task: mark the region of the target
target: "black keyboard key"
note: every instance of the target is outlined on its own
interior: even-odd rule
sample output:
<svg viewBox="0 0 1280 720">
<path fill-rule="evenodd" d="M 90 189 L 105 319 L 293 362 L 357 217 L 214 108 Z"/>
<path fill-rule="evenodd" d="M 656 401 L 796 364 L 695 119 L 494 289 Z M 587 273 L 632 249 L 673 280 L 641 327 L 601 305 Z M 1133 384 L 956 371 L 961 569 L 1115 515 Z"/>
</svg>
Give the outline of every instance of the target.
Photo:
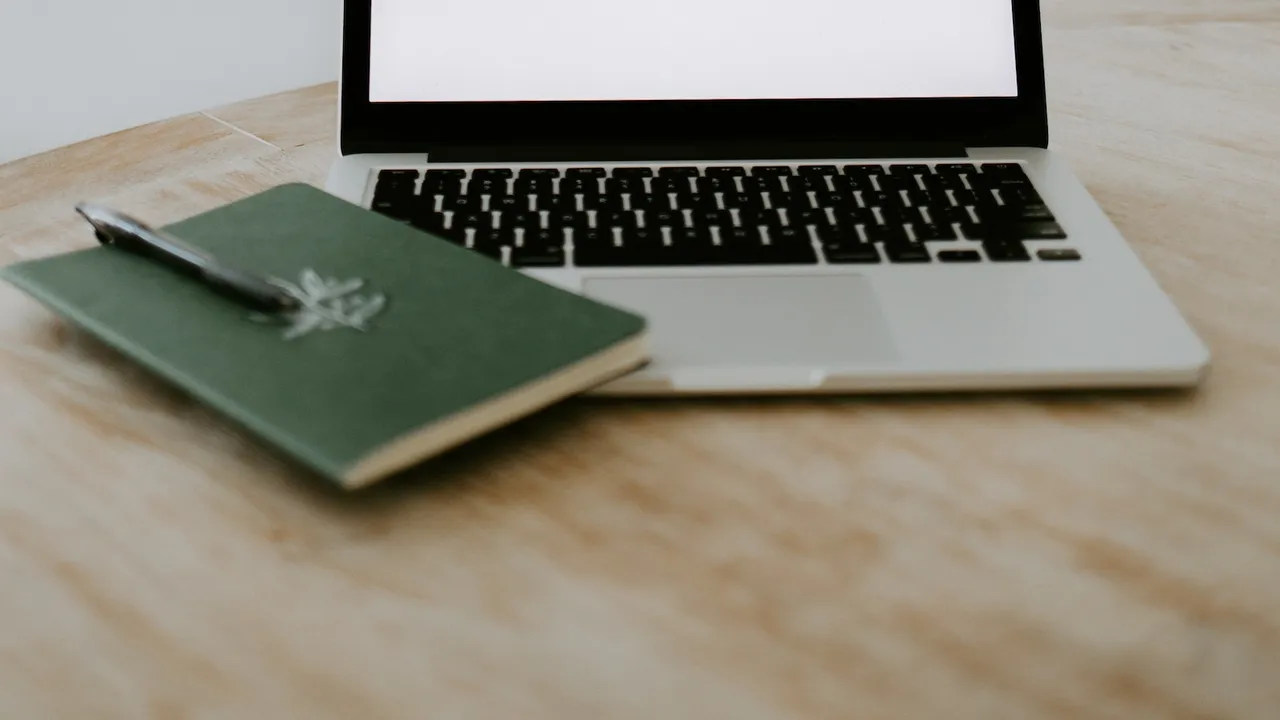
<svg viewBox="0 0 1280 720">
<path fill-rule="evenodd" d="M 639 177 L 614 177 L 605 181 L 605 193 L 613 195 L 631 193 L 643 193 L 648 192 L 643 178 Z"/>
<path fill-rule="evenodd" d="M 833 165 L 808 165 L 802 166 L 798 169 L 799 174 L 803 176 L 818 176 L 839 175 L 839 169 Z"/>
<path fill-rule="evenodd" d="M 596 248 L 604 246 L 609 246 L 614 244 L 614 237 L 612 229 L 604 228 L 590 228 L 584 229 L 574 228 L 572 236 L 575 249 L 592 248 Z"/>
<path fill-rule="evenodd" d="M 919 208 L 913 207 L 904 207 L 894 216 L 902 219 L 903 224 L 911 224 L 913 225 L 924 224 L 925 220 L 924 215 Z"/>
<path fill-rule="evenodd" d="M 442 212 L 438 212 L 425 208 L 418 208 L 410 218 L 410 224 L 415 228 L 429 232 L 438 232 L 444 229 L 446 224 L 446 215 Z"/>
<path fill-rule="evenodd" d="M 622 246 L 628 250 L 634 252 L 651 251 L 664 245 L 664 238 L 661 228 L 630 228 L 622 230 L 621 237 Z"/>
<path fill-rule="evenodd" d="M 687 265 L 695 265 L 705 261 L 711 246 L 709 239 L 705 240 L 695 231 L 690 230 L 692 242 L 668 245 L 664 243 L 662 229 L 635 229 L 620 232 L 620 244 L 599 244 L 589 245 L 580 250 L 575 247 L 575 264 L 585 267 L 653 267 Z M 675 236 L 683 231 L 674 231 Z"/>
<path fill-rule="evenodd" d="M 647 266 L 670 264 L 669 258 L 674 254 L 663 243 L 661 229 L 630 229 L 619 232 L 617 241 L 612 231 L 589 231 L 582 240 L 575 239 L 574 264 L 583 267 L 618 267 Z"/>
<path fill-rule="evenodd" d="M 1037 254 L 1040 260 L 1051 262 L 1063 262 L 1078 261 L 1082 259 L 1081 255 L 1077 250 L 1071 249 L 1041 249 Z"/>
<path fill-rule="evenodd" d="M 599 212 L 621 212 L 626 210 L 625 203 L 624 194 L 619 194 L 597 195 L 584 195 L 582 198 L 582 205 L 584 210 L 595 210 Z"/>
<path fill-rule="evenodd" d="M 414 184 L 421 175 L 421 171 L 414 169 L 384 169 L 378 172 L 378 180 L 379 184 L 386 183 L 401 183 Z"/>
<path fill-rule="evenodd" d="M 1044 201 L 1035 188 L 1029 185 L 1007 186 L 1000 186 L 999 191 L 1000 195 L 1007 205 L 1017 207 L 1031 205 L 1044 205 Z"/>
<path fill-rule="evenodd" d="M 1041 221 L 1054 222 L 1056 218 L 1047 206 L 1042 204 L 1029 204 L 1015 207 L 1013 214 L 1016 220 L 1023 221 Z"/>
<path fill-rule="evenodd" d="M 977 166 L 973 164 L 963 163 L 943 163 L 935 166 L 935 171 L 941 175 L 950 175 L 977 174 L 978 170 Z"/>
<path fill-rule="evenodd" d="M 755 177 L 777 177 L 790 176 L 794 174 L 792 168 L 788 166 L 758 166 L 752 168 L 751 175 Z"/>
<path fill-rule="evenodd" d="M 699 193 L 713 193 L 717 192 L 734 193 L 738 191 L 736 181 L 731 177 L 721 176 L 723 177 L 700 177 L 696 179 L 694 183 L 695 191 Z"/>
<path fill-rule="evenodd" d="M 441 178 L 443 179 L 433 180 L 429 179 L 424 182 L 422 189 L 422 195 L 435 195 L 456 196 L 462 194 L 462 181 L 451 178 Z"/>
<path fill-rule="evenodd" d="M 415 197 L 409 193 L 402 195 L 390 195 L 375 199 L 370 207 L 373 211 L 388 217 L 402 221 L 410 219 L 416 209 Z"/>
<path fill-rule="evenodd" d="M 954 182 L 955 177 L 942 174 L 932 174 L 919 177 L 920 183 L 926 190 L 945 194 L 945 190 L 949 187 L 954 186 Z"/>
<path fill-rule="evenodd" d="M 654 193 L 668 194 L 671 193 L 690 193 L 692 186 L 688 177 L 660 177 L 650 181 L 650 191 Z"/>
<path fill-rule="evenodd" d="M 606 168 L 596 167 L 588 167 L 584 168 L 570 168 L 565 171 L 566 178 L 575 178 L 579 179 L 586 178 L 603 178 L 608 176 L 608 172 Z"/>
<path fill-rule="evenodd" d="M 520 170 L 518 178 L 522 179 L 531 178 L 543 178 L 552 179 L 560 177 L 561 173 L 559 169 L 553 168 L 526 168 Z"/>
<path fill-rule="evenodd" d="M 882 262 L 880 256 L 874 245 L 864 242 L 861 237 L 854 228 L 825 227 L 819 227 L 817 231 L 819 241 L 823 248 L 823 252 L 829 262 L 845 264 L 850 263 L 877 263 Z"/>
<path fill-rule="evenodd" d="M 466 213 L 455 213 L 452 223 L 453 227 L 462 227 L 484 229 L 489 229 L 493 227 L 492 214 L 488 212 L 470 212 Z"/>
<path fill-rule="evenodd" d="M 839 175 L 828 178 L 835 192 L 873 191 L 876 189 L 874 184 L 869 176 L 845 175 Z"/>
<path fill-rule="evenodd" d="M 1024 240 L 1052 240 L 1067 239 L 1067 233 L 1057 222 L 1022 222 L 1015 225 L 1015 233 Z"/>
<path fill-rule="evenodd" d="M 876 207 L 905 208 L 906 204 L 900 191 L 892 190 L 893 191 L 875 192 L 863 192 L 862 197 L 864 204 L 868 207 Z"/>
<path fill-rule="evenodd" d="M 811 209 L 801 211 L 788 211 L 788 220 L 790 225 L 797 226 L 832 226 L 825 209 Z"/>
<path fill-rule="evenodd" d="M 758 193 L 724 193 L 721 197 L 725 208 L 730 209 L 753 210 L 757 211 L 765 209 L 765 205 L 763 197 Z"/>
<path fill-rule="evenodd" d="M 673 206 L 668 193 L 633 193 L 628 196 L 631 210 L 644 210 L 648 212 L 659 212 L 672 210 Z"/>
<path fill-rule="evenodd" d="M 514 176 L 513 170 L 506 168 L 479 168 L 471 171 L 471 180 L 505 180 Z"/>
<path fill-rule="evenodd" d="M 771 228 L 769 231 L 770 244 L 777 246 L 785 246 L 808 245 L 811 243 L 809 234 L 807 228 L 800 226 L 789 226 L 780 228 Z"/>
<path fill-rule="evenodd" d="M 528 212 L 506 213 L 502 214 L 502 223 L 503 227 L 534 229 L 541 228 L 541 212 L 529 211 Z"/>
<path fill-rule="evenodd" d="M 884 246 L 885 253 L 890 262 L 903 264 L 914 263 L 932 263 L 932 258 L 927 247 L 919 243 L 886 242 Z"/>
<path fill-rule="evenodd" d="M 1065 231 L 1058 223 L 1050 221 L 1036 221 L 1024 222 L 1019 220 L 1016 208 L 1002 207 L 990 205 L 981 207 L 977 211 L 979 222 L 976 230 L 984 237 L 990 236 L 994 238 L 1013 240 L 1055 240 L 1064 239 L 1068 236 Z M 965 229 L 966 235 L 970 231 Z"/>
<path fill-rule="evenodd" d="M 792 177 L 787 179 L 787 183 L 788 189 L 792 192 L 806 191 L 823 192 L 829 192 L 831 188 L 828 182 L 828 176 L 822 175 L 803 175 Z"/>
<path fill-rule="evenodd" d="M 597 244 L 593 243 L 580 246 L 575 245 L 573 262 L 575 266 L 588 268 L 597 267 L 622 267 L 635 266 L 637 263 L 628 250 L 612 244 Z"/>
<path fill-rule="evenodd" d="M 906 245 L 913 244 L 904 226 L 896 224 L 884 225 L 873 225 L 869 224 L 862 226 L 869 242 L 888 244 Z"/>
<path fill-rule="evenodd" d="M 1029 262 L 1031 258 L 1026 248 L 1021 242 L 1005 240 L 995 241 L 990 241 L 983 242 L 983 248 L 989 260 L 996 262 Z"/>
<path fill-rule="evenodd" d="M 467 193 L 474 196 L 479 195 L 507 195 L 508 185 L 506 179 L 488 178 L 481 179 L 472 179 L 468 184 L 467 189 Z"/>
<path fill-rule="evenodd" d="M 941 241 L 956 241 L 958 236 L 953 227 L 949 224 L 942 225 L 938 224 L 916 224 L 912 223 L 912 229 L 917 240 L 922 242 Z"/>
<path fill-rule="evenodd" d="M 830 208 L 841 210 L 851 210 L 861 207 L 855 195 L 851 192 L 831 192 L 827 193 L 818 193 L 816 197 L 819 207 Z"/>
<path fill-rule="evenodd" d="M 802 265 L 816 264 L 819 260 L 812 243 L 805 243 L 785 243 L 773 244 L 765 247 L 756 258 L 747 260 L 756 264 Z"/>
<path fill-rule="evenodd" d="M 713 240 L 710 227 L 695 227 L 685 228 L 671 228 L 670 233 L 672 246 L 686 253 L 701 251 L 712 246 Z"/>
<path fill-rule="evenodd" d="M 764 236 L 758 228 L 743 227 L 739 228 L 721 228 L 719 232 L 721 244 L 711 249 L 707 262 L 711 264 L 732 265 L 758 265 L 775 264 L 780 265 L 813 264 L 817 263 L 817 256 L 811 243 L 807 241 L 807 232 L 802 229 L 783 229 L 805 234 L 803 240 L 789 234 L 779 235 L 777 230 L 770 229 L 768 238 L 770 242 L 766 245 Z"/>
<path fill-rule="evenodd" d="M 507 213 L 523 212 L 530 210 L 528 196 L 518 195 L 504 195 L 490 198 L 489 210 Z"/>
<path fill-rule="evenodd" d="M 945 191 L 929 189 L 918 189 L 912 189 L 907 191 L 907 199 L 911 206 L 916 207 L 949 206 L 951 202 Z"/>
<path fill-rule="evenodd" d="M 548 226 L 551 228 L 570 228 L 586 230 L 589 226 L 589 215 L 585 212 L 562 211 L 549 214 L 548 219 Z"/>
<path fill-rule="evenodd" d="M 393 196 L 413 195 L 415 191 L 419 173 L 413 170 L 381 170 L 378 175 L 375 185 L 375 198 Z"/>
<path fill-rule="evenodd" d="M 640 179 L 653 177 L 654 173 L 653 169 L 649 167 L 619 167 L 612 170 L 612 178 Z"/>
<path fill-rule="evenodd" d="M 654 211 L 646 210 L 644 217 L 646 227 L 684 227 L 686 224 L 685 219 L 685 215 L 682 211 L 674 210 L 660 210 Z"/>
<path fill-rule="evenodd" d="M 744 177 L 739 181 L 743 192 L 748 193 L 779 193 L 786 192 L 782 179 L 776 176 L 754 176 L 752 177 Z"/>
<path fill-rule="evenodd" d="M 576 195 L 569 194 L 567 195 L 542 195 L 534 196 L 534 207 L 538 210 L 546 210 L 552 212 L 577 212 L 579 209 L 579 201 Z"/>
<path fill-rule="evenodd" d="M 709 177 L 742 177 L 747 175 L 747 171 L 744 167 L 734 166 L 723 166 L 719 167 L 709 167 L 704 170 L 704 174 Z"/>
<path fill-rule="evenodd" d="M 881 192 L 892 193 L 897 193 L 901 191 L 921 188 L 918 180 L 915 176 L 890 174 L 890 175 L 877 176 L 874 180 L 877 190 Z"/>
<path fill-rule="evenodd" d="M 838 245 L 826 245 L 823 249 L 823 253 L 828 263 L 837 264 L 878 264 L 882 262 L 882 258 L 876 246 L 868 243 L 850 243 Z"/>
<path fill-rule="evenodd" d="M 537 228 L 526 228 L 521 239 L 520 246 L 528 248 L 547 248 L 562 247 L 565 243 L 564 227 L 550 227 L 541 229 Z"/>
<path fill-rule="evenodd" d="M 848 165 L 844 167 L 844 175 L 854 177 L 869 178 L 873 176 L 879 176 L 887 174 L 886 170 L 883 166 L 874 164 L 863 164 L 859 165 Z"/>
<path fill-rule="evenodd" d="M 467 178 L 467 171 L 463 169 L 430 169 L 426 171 L 424 183 L 429 186 L 436 187 L 447 184 L 459 184 Z"/>
<path fill-rule="evenodd" d="M 971 224 L 974 222 L 969 210 L 965 207 L 961 206 L 947 206 L 945 207 L 929 207 L 929 213 L 934 222 L 940 224 L 949 223 Z"/>
<path fill-rule="evenodd" d="M 933 174 L 930 166 L 922 164 L 900 164 L 896 165 L 891 165 L 889 169 L 889 174 L 894 176 L 907 177 L 912 178 L 918 175 L 928 175 Z"/>
<path fill-rule="evenodd" d="M 690 166 L 682 167 L 666 167 L 660 168 L 658 173 L 659 177 L 666 177 L 695 178 L 700 176 L 699 168 Z"/>
<path fill-rule="evenodd" d="M 511 249 L 510 262 L 511 266 L 517 268 L 564 267 L 567 261 L 564 246 L 553 246 L 551 247 L 516 247 Z"/>
<path fill-rule="evenodd" d="M 721 227 L 719 233 L 722 247 L 732 248 L 736 251 L 754 250 L 763 245 L 763 237 L 759 228 L 752 226 L 736 227 L 729 228 Z"/>
<path fill-rule="evenodd" d="M 1022 166 L 1017 163 L 988 163 L 982 165 L 982 174 L 985 180 L 993 180 L 999 183 L 1031 183 Z"/>
<path fill-rule="evenodd" d="M 441 209 L 462 213 L 478 211 L 482 208 L 482 198 L 478 196 L 461 195 L 453 196 L 446 195 L 443 200 Z"/>
<path fill-rule="evenodd" d="M 776 193 L 770 195 L 770 203 L 774 209 L 780 209 L 784 208 L 790 211 L 800 212 L 816 208 L 807 192 L 795 192 L 793 193 Z"/>
<path fill-rule="evenodd" d="M 843 208 L 834 210 L 837 225 L 841 227 L 850 228 L 860 225 L 864 225 L 869 226 L 878 224 L 874 213 L 870 208 Z"/>
<path fill-rule="evenodd" d="M 864 193 L 863 198 L 869 208 L 877 208 L 884 222 L 901 224 L 909 222 L 908 207 L 902 200 L 902 196 L 895 192 L 881 192 L 877 193 Z"/>
<path fill-rule="evenodd" d="M 963 190 L 967 191 L 975 187 L 982 187 L 981 183 L 975 179 L 971 184 L 967 179 L 971 176 L 961 175 L 944 175 L 940 174 L 932 177 L 930 186 L 943 191 L 949 190 L 958 191 Z"/>
<path fill-rule="evenodd" d="M 766 209 L 764 210 L 739 210 L 739 225 L 745 227 L 783 227 L 781 215 L 775 210 Z"/>
<path fill-rule="evenodd" d="M 981 254 L 975 250 L 950 250 L 948 251 L 942 251 L 937 254 L 937 258 L 940 262 L 949 263 L 972 263 L 981 262 L 982 258 Z"/>
<path fill-rule="evenodd" d="M 701 211 L 714 211 L 720 209 L 715 195 L 709 194 L 699 194 L 685 193 L 683 194 L 677 194 L 676 199 L 677 207 L 681 209 L 688 209 L 696 212 Z"/>
<path fill-rule="evenodd" d="M 700 210 L 691 213 L 694 227 L 704 227 L 719 226 L 726 227 L 733 226 L 732 213 L 727 210 Z"/>
<path fill-rule="evenodd" d="M 501 257 L 501 248 L 515 246 L 515 234 L 513 229 L 504 227 L 477 231 L 473 237 L 472 249 L 495 259 Z"/>
<path fill-rule="evenodd" d="M 635 229 L 638 225 L 638 217 L 634 211 L 617 211 L 613 212 L 598 212 L 597 217 L 597 227 L 606 228 L 611 228 L 616 227 L 626 229 Z"/>
<path fill-rule="evenodd" d="M 554 193 L 554 179 L 550 177 L 529 176 L 529 177 L 522 176 L 514 182 L 514 191 L 516 194 L 531 195 L 543 194 L 550 195 Z M 505 181 L 502 186 L 505 188 Z"/>
</svg>

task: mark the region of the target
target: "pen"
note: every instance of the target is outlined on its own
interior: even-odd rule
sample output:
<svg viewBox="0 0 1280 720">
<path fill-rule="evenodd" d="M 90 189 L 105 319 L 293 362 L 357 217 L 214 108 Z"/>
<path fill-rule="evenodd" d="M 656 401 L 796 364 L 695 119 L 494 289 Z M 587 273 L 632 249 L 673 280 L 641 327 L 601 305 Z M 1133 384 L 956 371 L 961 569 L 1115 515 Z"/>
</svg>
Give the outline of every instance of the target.
<svg viewBox="0 0 1280 720">
<path fill-rule="evenodd" d="M 76 211 L 94 227 L 96 236 L 103 245 L 117 248 L 162 263 L 183 274 L 198 280 L 213 290 L 256 310 L 269 312 L 297 309 L 300 305 L 299 301 L 284 289 L 255 274 L 227 266 L 208 253 L 191 246 L 168 233 L 155 229 L 127 215 L 108 208 L 88 203 L 76 205 Z"/>
</svg>

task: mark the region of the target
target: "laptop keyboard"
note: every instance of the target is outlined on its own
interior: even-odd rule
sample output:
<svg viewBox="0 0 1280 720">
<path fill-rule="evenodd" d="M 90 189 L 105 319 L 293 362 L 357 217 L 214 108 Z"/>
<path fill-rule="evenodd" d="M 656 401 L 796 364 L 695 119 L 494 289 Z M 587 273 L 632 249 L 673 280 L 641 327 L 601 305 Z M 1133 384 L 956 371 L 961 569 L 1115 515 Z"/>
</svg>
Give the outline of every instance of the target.
<svg viewBox="0 0 1280 720">
<path fill-rule="evenodd" d="M 387 169 L 378 173 L 371 209 L 515 267 L 656 267 L 722 265 L 896 264 L 1067 261 L 1080 260 L 1079 252 L 1062 246 L 1030 248 L 1028 241 L 1063 241 L 1068 237 L 1019 164 L 1006 163 L 951 163 L 939 164 L 666 167 L 560 168 Z"/>
</svg>

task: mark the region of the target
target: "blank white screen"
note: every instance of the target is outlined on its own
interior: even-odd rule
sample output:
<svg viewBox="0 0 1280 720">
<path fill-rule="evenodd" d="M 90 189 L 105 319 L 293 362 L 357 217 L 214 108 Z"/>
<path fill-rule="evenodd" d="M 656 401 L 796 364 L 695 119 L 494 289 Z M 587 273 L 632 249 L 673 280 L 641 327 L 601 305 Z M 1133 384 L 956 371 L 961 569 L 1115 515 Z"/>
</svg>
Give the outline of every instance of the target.
<svg viewBox="0 0 1280 720">
<path fill-rule="evenodd" d="M 863 98 L 1009 97 L 1018 95 L 1011 0 L 650 0 L 626 4 L 605 0 L 372 0 L 370 99 L 374 102 L 411 102 Z"/>
</svg>

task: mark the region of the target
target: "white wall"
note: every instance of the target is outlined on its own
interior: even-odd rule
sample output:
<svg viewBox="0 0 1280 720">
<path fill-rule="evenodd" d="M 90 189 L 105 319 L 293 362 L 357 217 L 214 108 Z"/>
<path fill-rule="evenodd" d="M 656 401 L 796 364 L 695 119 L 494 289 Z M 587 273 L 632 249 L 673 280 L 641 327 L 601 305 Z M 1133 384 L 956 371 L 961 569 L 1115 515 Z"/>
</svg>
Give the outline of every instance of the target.
<svg viewBox="0 0 1280 720">
<path fill-rule="evenodd" d="M 335 80 L 338 75 L 342 0 L 0 0 L 0 163 L 92 137 L 184 113 L 275 92 Z"/>
</svg>

